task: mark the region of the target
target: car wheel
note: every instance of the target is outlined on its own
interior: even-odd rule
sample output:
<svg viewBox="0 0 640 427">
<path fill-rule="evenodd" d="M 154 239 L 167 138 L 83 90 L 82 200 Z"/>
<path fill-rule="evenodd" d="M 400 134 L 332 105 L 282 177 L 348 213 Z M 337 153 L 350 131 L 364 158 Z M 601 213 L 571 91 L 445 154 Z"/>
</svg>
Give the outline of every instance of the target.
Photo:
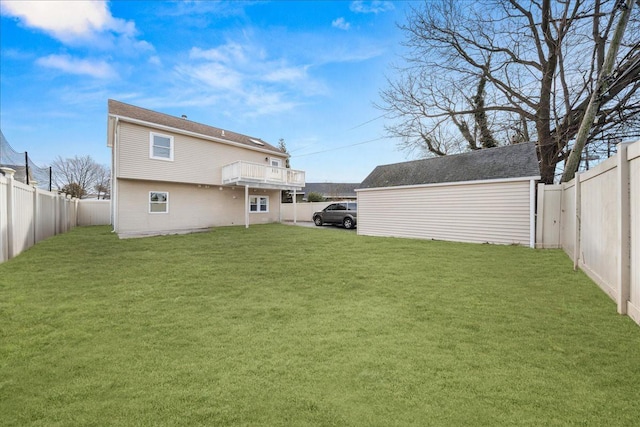
<svg viewBox="0 0 640 427">
<path fill-rule="evenodd" d="M 344 228 L 347 229 L 352 229 L 354 224 L 353 225 L 353 221 L 351 218 L 347 217 L 348 218 L 344 218 L 343 223 Z"/>
<path fill-rule="evenodd" d="M 316 226 L 322 226 L 323 224 L 322 218 L 320 216 L 316 216 L 314 219 L 314 222 Z"/>
</svg>

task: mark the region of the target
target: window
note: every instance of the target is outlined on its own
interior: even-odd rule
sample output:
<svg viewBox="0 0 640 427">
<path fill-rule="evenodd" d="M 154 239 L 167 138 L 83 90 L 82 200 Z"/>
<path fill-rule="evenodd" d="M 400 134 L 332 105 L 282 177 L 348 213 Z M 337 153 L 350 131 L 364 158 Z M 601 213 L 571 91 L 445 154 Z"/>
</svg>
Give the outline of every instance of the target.
<svg viewBox="0 0 640 427">
<path fill-rule="evenodd" d="M 155 159 L 166 160 L 173 161 L 173 137 L 152 132 L 150 134 L 150 158 Z"/>
<path fill-rule="evenodd" d="M 270 165 L 273 167 L 282 167 L 282 159 L 276 158 L 270 158 Z"/>
<path fill-rule="evenodd" d="M 149 193 L 149 213 L 168 213 L 168 192 L 159 192 L 153 191 Z"/>
<path fill-rule="evenodd" d="M 250 212 L 264 213 L 268 212 L 269 198 L 268 196 L 250 196 Z"/>
</svg>

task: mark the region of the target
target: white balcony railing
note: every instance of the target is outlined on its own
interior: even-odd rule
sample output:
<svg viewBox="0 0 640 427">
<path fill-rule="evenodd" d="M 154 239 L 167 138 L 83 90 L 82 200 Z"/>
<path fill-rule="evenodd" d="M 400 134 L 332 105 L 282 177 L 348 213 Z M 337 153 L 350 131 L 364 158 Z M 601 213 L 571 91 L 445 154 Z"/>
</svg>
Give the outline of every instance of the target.
<svg viewBox="0 0 640 427">
<path fill-rule="evenodd" d="M 301 188 L 305 186 L 305 172 L 303 171 L 242 161 L 237 161 L 222 167 L 222 180 L 223 184 L 249 185 L 253 183 L 285 188 Z"/>
</svg>

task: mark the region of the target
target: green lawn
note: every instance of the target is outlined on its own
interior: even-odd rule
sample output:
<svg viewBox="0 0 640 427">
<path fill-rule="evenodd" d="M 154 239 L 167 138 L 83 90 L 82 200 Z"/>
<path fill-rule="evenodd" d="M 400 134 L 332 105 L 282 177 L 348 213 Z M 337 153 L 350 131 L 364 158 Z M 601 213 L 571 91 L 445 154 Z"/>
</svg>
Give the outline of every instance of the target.
<svg viewBox="0 0 640 427">
<path fill-rule="evenodd" d="M 582 273 L 572 271 L 571 261 L 560 251 L 501 246 L 365 237 L 337 229 L 312 229 L 275 224 L 262 226 L 221 228 L 202 234 L 119 240 L 105 227 L 79 228 L 43 242 L 0 266 L 0 425 L 150 425 L 380 425 L 488 425 L 638 425 L 640 414 L 640 328 L 627 317 L 617 315 L 614 303 Z"/>
</svg>

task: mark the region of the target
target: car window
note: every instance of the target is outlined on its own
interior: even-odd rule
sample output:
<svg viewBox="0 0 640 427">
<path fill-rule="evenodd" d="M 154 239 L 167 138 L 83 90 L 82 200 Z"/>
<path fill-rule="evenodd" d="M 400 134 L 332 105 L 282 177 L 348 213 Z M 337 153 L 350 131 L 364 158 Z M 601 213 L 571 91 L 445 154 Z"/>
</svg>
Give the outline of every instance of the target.
<svg viewBox="0 0 640 427">
<path fill-rule="evenodd" d="M 347 207 L 345 203 L 340 203 L 336 205 L 336 210 L 347 210 Z"/>
<path fill-rule="evenodd" d="M 332 204 L 328 206 L 325 209 L 325 211 L 332 211 L 336 209 L 336 205 L 334 204 Z"/>
<path fill-rule="evenodd" d="M 357 203 L 348 203 L 348 210 L 353 210 L 353 211 L 357 210 Z"/>
</svg>

